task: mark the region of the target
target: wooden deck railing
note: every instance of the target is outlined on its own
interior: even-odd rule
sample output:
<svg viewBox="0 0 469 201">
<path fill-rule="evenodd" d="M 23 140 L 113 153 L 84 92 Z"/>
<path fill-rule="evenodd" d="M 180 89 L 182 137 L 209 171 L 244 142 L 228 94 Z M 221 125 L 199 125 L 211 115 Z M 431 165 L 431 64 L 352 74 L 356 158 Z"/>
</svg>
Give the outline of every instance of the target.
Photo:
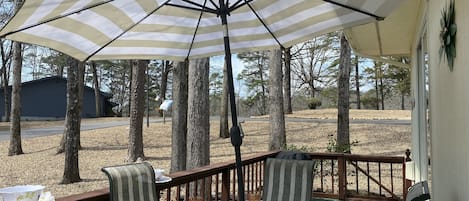
<svg viewBox="0 0 469 201">
<path fill-rule="evenodd" d="M 393 157 L 371 156 L 329 153 L 311 153 L 312 160 L 316 160 L 316 166 L 313 177 L 313 196 L 345 200 L 351 199 L 370 200 L 404 200 L 406 195 L 405 176 L 405 157 Z M 225 162 L 211 165 L 190 170 L 173 173 L 169 175 L 172 179 L 171 182 L 155 184 L 161 196 L 160 200 L 197 200 L 219 200 L 224 201 L 237 200 L 237 181 L 234 162 Z M 264 161 L 269 157 L 275 157 L 278 152 L 274 151 L 243 158 L 243 164 L 245 187 L 246 194 L 260 192 L 263 184 L 263 173 Z M 57 201 L 73 200 L 94 201 L 109 200 L 109 189 L 99 190 L 57 199 Z"/>
</svg>

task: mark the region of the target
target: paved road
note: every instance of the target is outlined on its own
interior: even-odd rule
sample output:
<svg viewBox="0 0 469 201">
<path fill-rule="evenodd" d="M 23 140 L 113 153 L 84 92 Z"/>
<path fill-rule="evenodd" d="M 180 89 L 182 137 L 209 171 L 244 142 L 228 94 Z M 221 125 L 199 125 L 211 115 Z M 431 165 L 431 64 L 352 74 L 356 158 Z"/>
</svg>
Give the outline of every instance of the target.
<svg viewBox="0 0 469 201">
<path fill-rule="evenodd" d="M 28 138 L 35 137 L 52 135 L 61 134 L 65 131 L 63 126 L 52 126 L 54 127 L 45 128 L 23 129 L 21 132 L 22 138 Z M 129 121 L 116 121 L 114 122 L 110 122 L 90 123 L 86 123 L 82 122 L 81 129 L 82 130 L 90 130 L 97 129 L 106 128 L 125 125 L 129 125 Z M 0 141 L 7 140 L 9 140 L 10 136 L 10 132 L 8 131 L 0 131 Z M 153 123 L 157 122 L 161 122 L 164 120 L 162 119 L 151 119 L 150 122 Z M 146 125 L 146 120 L 144 120 L 144 124 Z"/>
<path fill-rule="evenodd" d="M 22 138 L 27 138 L 52 135 L 62 134 L 64 130 L 64 126 L 56 126 L 48 128 L 25 129 L 21 131 Z M 81 130 L 89 130 L 119 126 L 125 125 L 129 125 L 129 121 L 117 121 L 113 122 L 87 123 L 83 122 L 81 126 Z M 401 125 L 410 125 L 411 121 L 409 120 L 351 120 L 350 123 L 353 124 L 378 124 Z M 338 121 L 335 119 L 318 119 L 296 118 L 286 118 L 286 121 L 291 122 L 301 122 L 324 123 L 335 123 Z M 242 117 L 238 119 L 241 121 L 268 121 L 268 118 L 244 118 Z M 10 135 L 8 131 L 0 131 L 0 141 L 9 140 Z M 160 118 L 156 119 L 150 119 L 150 122 L 153 123 L 161 122 L 164 120 Z M 218 117 L 213 117 L 210 119 L 218 119 Z M 166 118 L 166 121 L 170 121 L 170 118 Z M 146 124 L 146 120 L 144 120 L 144 125 Z"/>
</svg>

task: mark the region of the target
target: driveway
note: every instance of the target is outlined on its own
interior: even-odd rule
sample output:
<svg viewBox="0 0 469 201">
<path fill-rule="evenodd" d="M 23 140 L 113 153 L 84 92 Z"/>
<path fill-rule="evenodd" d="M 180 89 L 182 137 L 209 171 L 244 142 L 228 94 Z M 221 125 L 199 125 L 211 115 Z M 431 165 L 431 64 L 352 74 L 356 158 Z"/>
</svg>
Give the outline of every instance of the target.
<svg viewBox="0 0 469 201">
<path fill-rule="evenodd" d="M 23 129 L 21 132 L 22 138 L 28 138 L 44 136 L 60 134 L 64 132 L 64 126 L 51 126 L 53 127 L 45 128 Z M 82 122 L 81 130 L 89 130 L 105 128 L 113 127 L 118 126 L 129 125 L 129 121 L 116 121 L 112 122 L 88 123 Z M 350 124 L 379 124 L 402 125 L 410 125 L 412 121 L 408 120 L 361 120 L 350 120 Z M 322 119 L 300 118 L 286 118 L 285 120 L 289 122 L 301 122 L 324 123 L 335 123 L 338 121 L 335 119 Z M 10 136 L 9 131 L 0 131 L 0 141 L 9 140 Z M 246 118 L 240 117 L 239 120 L 242 121 L 268 121 L 268 118 Z M 150 119 L 150 123 L 154 123 L 163 122 L 162 117 L 157 119 Z M 217 120 L 219 117 L 212 117 L 211 120 Z M 166 118 L 166 121 L 171 121 L 171 118 Z M 144 127 L 146 124 L 146 120 L 144 120 Z"/>
<path fill-rule="evenodd" d="M 23 129 L 21 130 L 21 134 L 22 138 L 27 138 L 45 136 L 51 135 L 62 134 L 64 131 L 64 126 L 53 126 L 48 128 L 43 128 Z M 81 129 L 82 130 L 89 130 L 105 128 L 113 127 L 118 126 L 129 125 L 129 121 L 113 121 L 115 122 L 110 122 L 90 123 L 86 123 L 82 122 Z M 9 140 L 10 136 L 10 132 L 8 131 L 0 131 L 0 141 L 7 140 Z M 151 119 L 150 122 L 152 123 L 161 122 L 164 120 L 162 119 Z M 144 125 L 146 125 L 146 120 L 144 120 Z"/>
</svg>

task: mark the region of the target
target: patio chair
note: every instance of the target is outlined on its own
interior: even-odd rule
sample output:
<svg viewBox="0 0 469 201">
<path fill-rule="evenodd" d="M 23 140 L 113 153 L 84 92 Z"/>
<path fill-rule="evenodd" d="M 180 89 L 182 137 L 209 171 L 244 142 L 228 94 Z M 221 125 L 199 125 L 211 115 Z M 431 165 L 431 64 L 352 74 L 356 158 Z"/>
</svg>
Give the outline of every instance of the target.
<svg viewBox="0 0 469 201">
<path fill-rule="evenodd" d="M 153 168 L 149 163 L 143 162 L 144 163 L 139 163 L 115 166 L 105 167 L 101 170 L 107 175 L 109 179 L 110 189 L 110 201 L 153 201 L 158 199 L 158 195 L 156 191 L 155 180 L 155 175 Z"/>
<path fill-rule="evenodd" d="M 417 183 L 416 183 L 410 187 L 407 194 L 406 201 L 422 201 L 429 200 L 430 198 L 429 188 L 428 185 L 427 181 L 422 181 Z"/>
<path fill-rule="evenodd" d="M 296 160 L 272 158 L 267 158 L 264 171 L 264 182 L 262 200 L 265 201 L 312 201 L 312 187 L 313 181 L 312 176 L 314 164 L 314 161 L 310 160 Z"/>
</svg>

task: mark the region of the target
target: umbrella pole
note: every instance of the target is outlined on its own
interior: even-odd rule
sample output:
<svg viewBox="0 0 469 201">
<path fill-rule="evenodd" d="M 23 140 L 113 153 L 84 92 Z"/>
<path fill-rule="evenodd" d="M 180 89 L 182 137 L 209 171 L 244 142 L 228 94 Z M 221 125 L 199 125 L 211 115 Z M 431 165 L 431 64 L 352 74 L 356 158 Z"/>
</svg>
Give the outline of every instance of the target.
<svg viewBox="0 0 469 201">
<path fill-rule="evenodd" d="M 221 10 L 220 15 L 222 23 L 224 35 L 225 60 L 227 67 L 228 83 L 228 87 L 230 104 L 232 119 L 232 127 L 230 131 L 231 142 L 234 147 L 235 151 L 236 164 L 238 184 L 238 200 L 245 201 L 244 186 L 244 181 L 242 165 L 240 149 L 242 142 L 242 138 L 240 130 L 238 126 L 237 113 L 235 97 L 233 78 L 232 68 L 231 53 L 227 22 L 227 14 L 228 10 L 227 6 L 223 0 L 219 0 L 220 10 Z"/>
</svg>

